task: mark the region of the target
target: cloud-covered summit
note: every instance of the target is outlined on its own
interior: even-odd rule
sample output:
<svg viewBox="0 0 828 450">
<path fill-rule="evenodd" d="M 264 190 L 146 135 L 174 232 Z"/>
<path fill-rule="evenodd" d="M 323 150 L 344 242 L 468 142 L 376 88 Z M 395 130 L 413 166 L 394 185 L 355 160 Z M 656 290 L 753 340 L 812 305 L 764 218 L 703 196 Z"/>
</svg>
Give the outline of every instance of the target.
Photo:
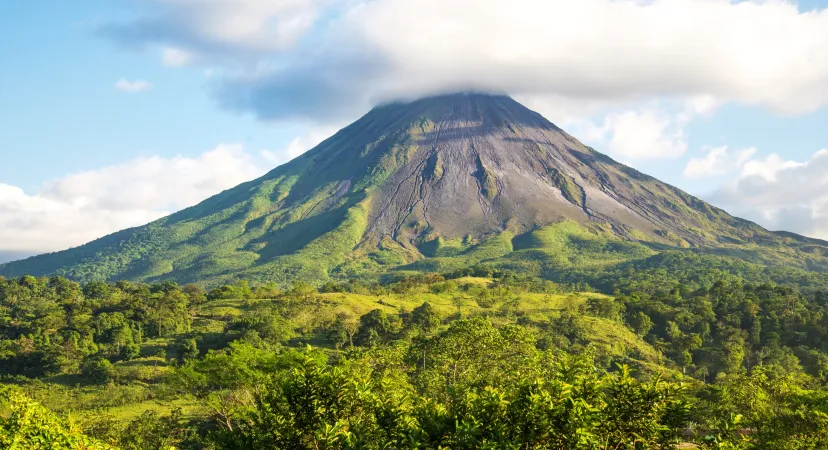
<svg viewBox="0 0 828 450">
<path fill-rule="evenodd" d="M 150 0 L 151 11 L 130 22 L 107 25 L 103 31 L 120 42 L 161 48 L 169 64 L 197 63 L 224 69 L 215 93 L 226 108 L 250 112 L 266 120 L 302 116 L 315 120 L 354 115 L 379 102 L 460 90 L 504 91 L 516 96 L 555 96 L 582 101 L 708 95 L 724 101 L 761 105 L 783 113 L 806 113 L 828 104 L 828 11 L 803 11 L 790 1 L 672 0 L 511 0 L 415 0 L 220 0 L 202 3 L 192 0 Z"/>
</svg>

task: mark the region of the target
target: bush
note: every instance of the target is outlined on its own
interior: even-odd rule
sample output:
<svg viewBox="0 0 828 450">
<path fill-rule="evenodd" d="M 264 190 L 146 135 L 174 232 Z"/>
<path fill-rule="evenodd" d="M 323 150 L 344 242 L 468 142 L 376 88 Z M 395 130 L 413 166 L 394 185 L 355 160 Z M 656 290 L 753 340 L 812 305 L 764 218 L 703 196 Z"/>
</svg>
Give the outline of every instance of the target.
<svg viewBox="0 0 828 450">
<path fill-rule="evenodd" d="M 593 316 L 613 320 L 619 320 L 624 311 L 625 307 L 623 303 L 615 300 L 616 299 L 591 297 L 586 301 L 586 311 Z"/>
<path fill-rule="evenodd" d="M 492 308 L 495 304 L 496 303 L 494 298 L 490 296 L 480 296 L 475 298 L 476 303 L 479 307 L 489 309 L 487 308 Z"/>
<path fill-rule="evenodd" d="M 8 414 L 0 414 L 0 448 L 7 449 L 68 449 L 102 450 L 108 447 L 82 434 L 44 407 L 33 401 L 17 390 L 13 389 L 0 388 L 0 403 L 9 409 Z"/>
<path fill-rule="evenodd" d="M 164 376 L 168 373 L 169 369 L 166 365 L 161 366 L 137 364 L 135 365 L 119 365 L 115 366 L 118 381 L 124 383 L 134 381 L 138 381 L 146 383 L 151 383 L 160 382 Z"/>
<path fill-rule="evenodd" d="M 407 326 L 417 328 L 425 332 L 430 332 L 439 326 L 441 319 L 440 315 L 433 307 L 430 303 L 426 302 L 414 309 L 409 316 Z"/>
<path fill-rule="evenodd" d="M 120 351 L 120 355 L 121 359 L 125 361 L 129 361 L 139 357 L 141 350 L 139 345 L 132 343 L 134 344 L 129 344 L 121 347 Z"/>
<path fill-rule="evenodd" d="M 199 352 L 196 340 L 192 338 L 183 341 L 178 349 L 179 361 L 183 363 L 185 361 L 198 358 Z"/>
<path fill-rule="evenodd" d="M 112 364 L 107 359 L 97 356 L 87 359 L 83 364 L 81 370 L 82 375 L 93 382 L 100 383 L 107 383 L 111 381 L 115 378 L 115 370 Z"/>
</svg>

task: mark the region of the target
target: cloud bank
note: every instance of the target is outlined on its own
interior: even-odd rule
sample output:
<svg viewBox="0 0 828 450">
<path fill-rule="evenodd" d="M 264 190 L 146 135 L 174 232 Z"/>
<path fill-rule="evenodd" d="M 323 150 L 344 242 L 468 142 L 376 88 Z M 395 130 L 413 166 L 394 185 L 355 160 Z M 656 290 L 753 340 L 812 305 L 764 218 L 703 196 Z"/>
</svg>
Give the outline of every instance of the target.
<svg viewBox="0 0 828 450">
<path fill-rule="evenodd" d="M 461 89 L 504 91 L 514 95 L 555 96 L 583 100 L 707 95 L 725 101 L 761 105 L 783 113 L 808 113 L 828 103 L 828 10 L 800 11 L 794 2 L 778 0 L 737 1 L 733 0 L 490 0 L 326 0 L 218 0 L 207 2 L 192 0 L 150 0 L 151 12 L 136 21 L 105 27 L 104 34 L 132 46 L 161 45 L 167 64 L 179 65 L 197 62 L 226 69 L 215 92 L 224 108 L 253 113 L 266 120 L 300 116 L 316 120 L 348 116 L 378 102 Z"/>
<path fill-rule="evenodd" d="M 194 158 L 178 157 L 169 158 L 155 157 L 141 158 L 105 168 L 73 174 L 48 182 L 36 194 L 29 194 L 15 186 L 0 183 L 0 259 L 9 259 L 76 246 L 119 230 L 144 224 L 173 212 L 195 204 L 223 190 L 262 175 L 269 167 L 250 155 L 240 145 L 221 145 Z"/>
<path fill-rule="evenodd" d="M 702 178 L 726 175 L 738 170 L 749 161 L 752 156 L 756 154 L 756 148 L 747 148 L 732 153 L 725 144 L 725 146 L 714 147 L 705 149 L 706 153 L 704 157 L 698 158 L 691 158 L 688 162 L 684 170 L 684 176 L 688 178 Z"/>
<path fill-rule="evenodd" d="M 737 179 L 724 185 L 707 199 L 732 213 L 758 222 L 771 229 L 778 230 L 792 230 L 805 235 L 824 239 L 828 239 L 828 149 L 817 151 L 809 161 L 799 162 L 786 160 L 774 153 L 764 158 L 750 159 L 742 164 Z"/>
<path fill-rule="evenodd" d="M 99 32 L 127 46 L 141 46 L 147 44 L 164 44 L 174 54 L 202 55 L 210 59 L 227 58 L 250 58 L 263 54 L 284 50 L 296 42 L 316 21 L 322 2 L 310 0 L 150 0 L 142 2 L 148 6 L 145 16 L 131 22 L 105 25 Z"/>
</svg>

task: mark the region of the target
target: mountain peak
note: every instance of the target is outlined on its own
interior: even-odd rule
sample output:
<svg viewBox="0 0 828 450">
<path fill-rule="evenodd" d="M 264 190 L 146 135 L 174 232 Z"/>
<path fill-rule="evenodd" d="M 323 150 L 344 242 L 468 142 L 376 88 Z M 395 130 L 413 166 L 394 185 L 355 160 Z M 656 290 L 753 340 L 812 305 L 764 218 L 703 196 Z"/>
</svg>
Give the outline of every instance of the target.
<svg viewBox="0 0 828 450">
<path fill-rule="evenodd" d="M 620 241 L 645 241 L 648 245 L 715 248 L 760 242 L 778 245 L 785 239 L 744 220 L 737 219 L 680 190 L 623 165 L 587 147 L 542 117 L 506 95 L 469 92 L 441 95 L 379 106 L 303 155 L 260 178 L 225 191 L 197 205 L 147 225 L 110 235 L 78 248 L 0 266 L 0 274 L 62 274 L 76 279 L 221 280 L 237 276 L 285 282 L 298 278 L 316 281 L 357 272 L 388 270 L 433 257 L 478 248 L 491 259 L 530 249 L 537 230 L 561 222 Z"/>
<path fill-rule="evenodd" d="M 516 101 L 506 94 L 478 92 L 471 91 L 450 93 L 431 96 L 411 101 L 399 101 L 386 104 L 374 108 L 371 113 L 388 114 L 402 113 L 432 120 L 459 120 L 497 126 L 507 122 L 518 123 L 538 127 L 546 127 L 552 124 L 538 114 Z"/>
<path fill-rule="evenodd" d="M 516 102 L 507 94 L 502 93 L 475 91 L 456 91 L 426 96 L 410 100 L 397 100 L 384 103 L 377 106 L 373 109 L 379 109 L 389 107 L 409 107 L 413 108 L 432 107 L 438 105 L 445 105 L 449 106 L 466 103 L 472 101 L 483 103 L 494 103 L 505 100 L 509 100 L 521 107 L 523 106 Z"/>
</svg>

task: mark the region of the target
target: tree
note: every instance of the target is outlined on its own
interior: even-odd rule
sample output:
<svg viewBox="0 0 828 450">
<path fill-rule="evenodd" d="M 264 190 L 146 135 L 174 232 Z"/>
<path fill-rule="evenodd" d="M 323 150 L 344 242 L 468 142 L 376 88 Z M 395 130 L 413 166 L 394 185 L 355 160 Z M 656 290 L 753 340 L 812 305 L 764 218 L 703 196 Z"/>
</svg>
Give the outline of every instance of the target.
<svg viewBox="0 0 828 450">
<path fill-rule="evenodd" d="M 145 411 L 139 416 L 128 423 L 118 437 L 118 443 L 121 448 L 147 450 L 162 449 L 175 450 L 176 446 L 189 434 L 193 432 L 184 419 L 180 408 L 176 408 L 168 416 L 161 416 L 155 411 L 149 410 Z"/>
<path fill-rule="evenodd" d="M 407 327 L 411 327 L 416 328 L 426 333 L 435 330 L 440 324 L 441 318 L 439 314 L 430 303 L 424 302 L 423 304 L 413 310 L 408 317 Z"/>
<path fill-rule="evenodd" d="M 206 293 L 200 286 L 193 284 L 187 284 L 182 287 L 182 292 L 187 296 L 189 305 L 199 305 L 204 303 L 207 299 Z"/>
<path fill-rule="evenodd" d="M 190 338 L 184 340 L 180 345 L 178 351 L 178 356 L 179 362 L 183 363 L 183 362 L 197 358 L 199 354 L 199 351 L 196 340 L 194 338 Z"/>
<path fill-rule="evenodd" d="M 81 370 L 82 374 L 90 380 L 96 383 L 107 383 L 113 380 L 115 376 L 115 370 L 111 363 L 106 359 L 99 356 L 92 356 L 94 357 L 87 358 L 82 365 Z"/>
<path fill-rule="evenodd" d="M 495 328 L 488 319 L 478 317 L 471 319 L 464 319 L 453 322 L 449 329 L 431 338 L 418 343 L 409 350 L 409 360 L 417 366 L 416 382 L 419 388 L 435 397 L 448 395 L 449 390 L 462 387 L 493 384 L 498 385 L 507 384 L 531 373 L 536 369 L 534 362 L 537 355 L 534 336 L 524 328 L 514 325 L 506 326 L 500 329 Z"/>
<path fill-rule="evenodd" d="M 317 289 L 312 285 L 308 283 L 302 281 L 298 281 L 293 283 L 292 288 L 285 294 L 289 297 L 301 301 L 307 301 L 314 297 L 318 295 Z"/>
<path fill-rule="evenodd" d="M 591 315 L 612 320 L 619 320 L 624 310 L 624 304 L 611 298 L 595 297 L 589 297 L 586 302 L 586 309 Z"/>
<path fill-rule="evenodd" d="M 148 331 L 158 337 L 164 337 L 172 333 L 185 332 L 190 331 L 190 315 L 188 307 L 188 299 L 186 295 L 178 289 L 162 289 L 157 292 L 150 295 L 146 302 L 147 320 L 150 326 Z"/>
<path fill-rule="evenodd" d="M 387 314 L 381 309 L 375 309 L 360 317 L 360 325 L 354 340 L 357 345 L 364 346 L 375 346 L 387 342 L 392 336 L 395 331 L 394 324 Z"/>
<path fill-rule="evenodd" d="M 742 365 L 745 355 L 745 350 L 744 341 L 740 338 L 736 336 L 732 336 L 723 343 L 721 354 L 721 363 L 724 371 L 733 374 L 740 372 L 742 369 Z"/>
<path fill-rule="evenodd" d="M 687 409 L 676 387 L 657 379 L 644 384 L 631 377 L 624 366 L 618 374 L 598 376 L 589 355 L 574 357 L 562 356 L 556 361 L 545 361 L 546 372 L 537 378 L 529 376 L 510 385 L 494 380 L 486 384 L 457 384 L 443 396 L 433 397 L 431 392 L 411 391 L 407 378 L 384 377 L 376 365 L 367 361 L 388 363 L 393 354 L 384 349 L 370 352 L 357 359 L 340 359 L 337 364 L 331 364 L 309 352 L 299 355 L 255 394 L 255 405 L 240 414 L 233 432 L 221 433 L 220 443 L 226 448 L 352 449 L 485 448 L 624 449 L 671 448 L 687 421 Z M 504 329 L 502 336 L 506 344 L 518 338 L 511 329 Z M 485 336 L 492 331 L 480 323 L 469 321 L 462 326 L 483 326 Z"/>
<path fill-rule="evenodd" d="M 98 281 L 94 281 L 86 284 L 83 288 L 83 294 L 87 299 L 91 299 L 102 300 L 107 298 L 112 294 L 113 288 L 109 285 L 103 282 Z"/>
<path fill-rule="evenodd" d="M 653 327 L 653 321 L 648 315 L 641 311 L 636 312 L 629 321 L 629 324 L 633 330 L 637 335 L 642 337 L 647 335 Z"/>
<path fill-rule="evenodd" d="M 352 347 L 354 346 L 354 337 L 358 330 L 360 323 L 358 318 L 352 314 L 343 312 L 338 314 L 333 325 L 330 329 L 328 335 L 329 339 L 333 342 L 336 347 L 339 348 L 347 344 Z"/>
<path fill-rule="evenodd" d="M 256 395 L 264 386 L 268 375 L 276 372 L 281 359 L 272 352 L 254 347 L 245 343 L 233 342 L 228 349 L 221 351 L 210 351 L 202 360 L 191 360 L 171 374 L 169 382 L 171 387 L 182 394 L 190 396 L 198 401 L 219 426 L 231 431 L 237 426 L 236 419 L 254 405 Z M 292 358 L 289 353 L 281 357 L 287 359 Z"/>
<path fill-rule="evenodd" d="M 239 280 L 235 285 L 235 292 L 240 299 L 252 299 L 252 291 L 249 284 L 248 280 Z"/>
<path fill-rule="evenodd" d="M 276 344 L 288 340 L 292 334 L 291 326 L 272 308 L 267 307 L 254 309 L 246 312 L 241 316 L 235 319 L 226 326 L 227 331 L 237 331 L 243 334 L 249 331 L 255 331 L 262 339 L 271 344 Z"/>
<path fill-rule="evenodd" d="M 139 345 L 132 343 L 134 344 L 129 344 L 125 346 L 121 347 L 120 354 L 121 359 L 128 361 L 140 357 L 141 350 Z"/>
<path fill-rule="evenodd" d="M 238 295 L 234 286 L 230 285 L 224 285 L 211 290 L 207 295 L 207 300 L 211 301 L 220 300 L 225 300 L 238 298 Z"/>
</svg>

